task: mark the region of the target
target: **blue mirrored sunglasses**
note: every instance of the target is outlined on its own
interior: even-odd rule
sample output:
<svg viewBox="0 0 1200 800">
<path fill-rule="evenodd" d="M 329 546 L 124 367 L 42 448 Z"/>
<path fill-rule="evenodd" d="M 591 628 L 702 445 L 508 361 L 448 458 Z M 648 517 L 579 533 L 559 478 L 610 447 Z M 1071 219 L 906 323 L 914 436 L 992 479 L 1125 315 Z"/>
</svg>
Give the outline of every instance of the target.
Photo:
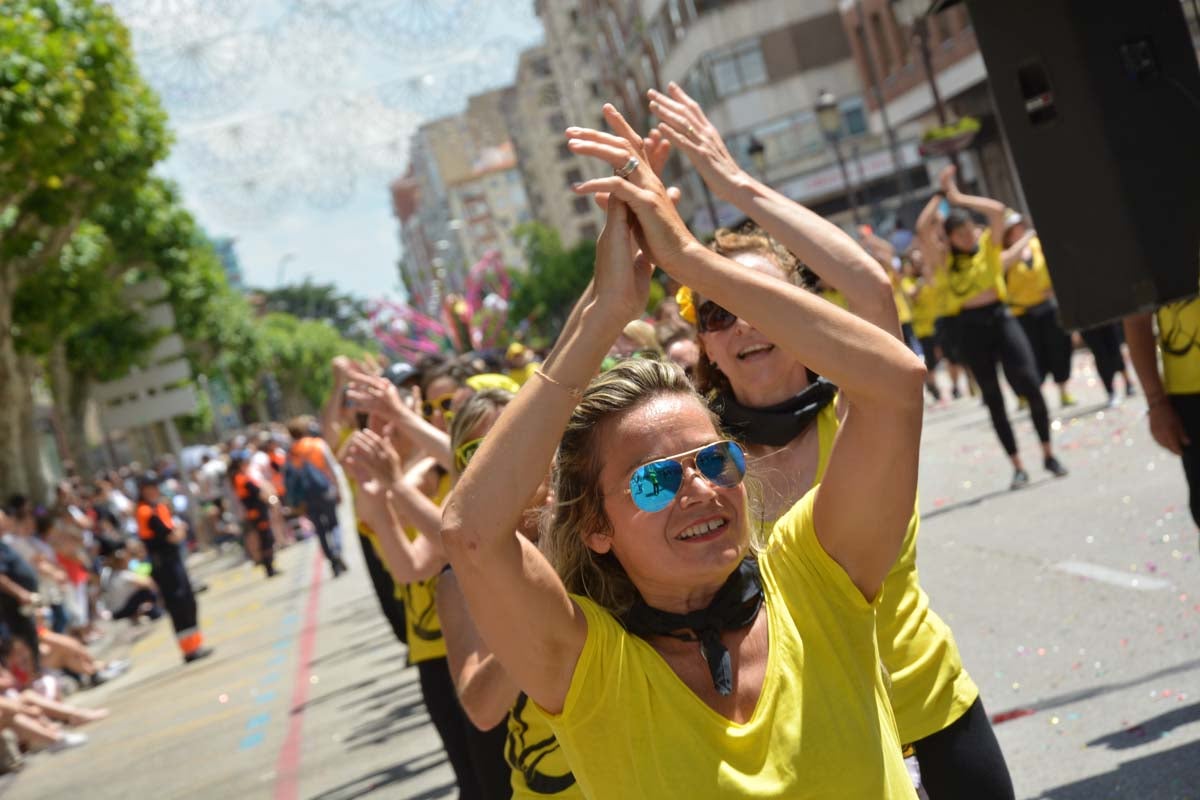
<svg viewBox="0 0 1200 800">
<path fill-rule="evenodd" d="M 732 441 L 720 441 L 694 450 L 651 462 L 637 468 L 631 476 L 628 490 L 637 508 L 650 513 L 661 511 L 668 507 L 675 498 L 683 482 L 685 463 L 693 461 L 698 472 L 711 483 L 717 486 L 727 488 L 738 485 L 744 477 L 746 469 L 745 456 L 739 445 Z"/>
</svg>

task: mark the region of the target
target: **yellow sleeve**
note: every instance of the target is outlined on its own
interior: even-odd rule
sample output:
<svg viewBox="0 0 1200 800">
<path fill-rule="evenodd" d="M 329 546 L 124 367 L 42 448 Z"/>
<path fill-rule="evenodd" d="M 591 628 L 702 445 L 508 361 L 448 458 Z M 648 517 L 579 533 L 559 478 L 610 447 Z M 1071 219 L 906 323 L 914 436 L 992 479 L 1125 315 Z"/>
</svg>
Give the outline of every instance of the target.
<svg viewBox="0 0 1200 800">
<path fill-rule="evenodd" d="M 588 627 L 584 646 L 575 665 L 569 689 L 561 713 L 551 714 L 531 700 L 537 708 L 553 725 L 555 730 L 575 728 L 588 720 L 598 708 L 604 707 L 608 693 L 613 690 L 621 671 L 620 662 L 625 649 L 623 639 L 628 635 L 616 620 L 605 610 L 587 598 L 571 594 L 572 600 L 584 615 Z"/>
<path fill-rule="evenodd" d="M 764 557 L 770 559 L 772 567 L 780 576 L 780 584 L 787 592 L 794 586 L 798 592 L 805 585 L 827 592 L 844 608 L 859 613 L 873 614 L 874 603 L 869 603 L 842 567 L 824 549 L 817 538 L 812 512 L 819 485 L 810 490 L 776 523 L 770 539 L 770 545 Z"/>
</svg>

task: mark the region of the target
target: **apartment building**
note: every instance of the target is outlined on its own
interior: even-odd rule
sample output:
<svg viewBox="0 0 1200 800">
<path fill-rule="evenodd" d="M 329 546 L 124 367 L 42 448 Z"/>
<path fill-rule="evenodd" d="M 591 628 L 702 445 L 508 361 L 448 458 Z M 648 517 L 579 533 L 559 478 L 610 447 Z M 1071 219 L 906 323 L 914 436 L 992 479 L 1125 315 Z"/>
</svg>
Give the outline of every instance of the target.
<svg viewBox="0 0 1200 800">
<path fill-rule="evenodd" d="M 895 196 L 929 186 L 929 172 L 918 153 L 915 139 L 901 140 L 895 160 L 880 130 L 869 123 L 868 102 L 836 0 L 588 0 L 589 12 L 597 21 L 605 88 L 643 130 L 653 123 L 645 107 L 645 89 L 675 80 L 703 105 L 710 119 L 723 133 L 732 155 L 749 171 L 789 196 L 840 222 L 850 220 L 847 178 L 865 213 L 878 218 L 895 213 Z M 708 195 L 695 173 L 675 158 L 668 177 L 685 189 L 681 210 L 698 234 L 742 220 L 740 212 Z M 832 92 L 843 121 L 837 135 L 848 173 L 844 179 L 826 135 L 821 130 L 815 108 L 822 91 Z"/>
</svg>

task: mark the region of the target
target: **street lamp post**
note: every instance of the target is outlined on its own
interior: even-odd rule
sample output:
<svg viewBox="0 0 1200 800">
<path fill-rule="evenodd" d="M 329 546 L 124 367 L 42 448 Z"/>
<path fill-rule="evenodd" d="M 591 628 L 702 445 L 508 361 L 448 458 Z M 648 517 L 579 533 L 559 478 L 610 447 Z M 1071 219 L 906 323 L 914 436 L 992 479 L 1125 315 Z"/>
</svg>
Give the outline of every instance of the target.
<svg viewBox="0 0 1200 800">
<path fill-rule="evenodd" d="M 856 227 L 862 224 L 857 195 L 850 179 L 840 145 L 842 126 L 841 113 L 834 95 L 826 90 L 821 90 L 818 95 L 815 112 L 819 126 L 827 141 L 832 147 L 846 191 L 847 200 L 850 206 L 854 222 Z"/>
<path fill-rule="evenodd" d="M 919 0 L 890 0 L 898 12 L 898 21 L 902 24 L 908 24 L 911 28 L 913 37 L 917 42 L 921 58 L 923 71 L 931 92 L 933 104 L 941 127 L 949 125 L 949 117 L 937 83 L 930 44 L 930 16 L 938 6 L 936 0 L 931 1 L 925 11 L 918 11 L 912 6 Z M 956 169 L 960 167 L 957 152 L 951 152 L 949 156 Z"/>
</svg>

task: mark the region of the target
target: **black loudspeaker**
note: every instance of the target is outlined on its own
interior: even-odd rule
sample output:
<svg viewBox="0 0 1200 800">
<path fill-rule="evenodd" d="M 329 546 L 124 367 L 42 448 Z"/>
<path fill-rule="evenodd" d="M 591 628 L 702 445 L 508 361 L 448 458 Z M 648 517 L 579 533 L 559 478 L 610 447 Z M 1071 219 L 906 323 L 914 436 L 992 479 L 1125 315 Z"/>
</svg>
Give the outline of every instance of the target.
<svg viewBox="0 0 1200 800">
<path fill-rule="evenodd" d="M 966 0 L 987 73 L 992 94 L 1055 285 L 1062 322 L 1068 329 L 1085 328 L 1196 293 L 1200 284 L 1200 71 L 1180 0 Z"/>
</svg>

